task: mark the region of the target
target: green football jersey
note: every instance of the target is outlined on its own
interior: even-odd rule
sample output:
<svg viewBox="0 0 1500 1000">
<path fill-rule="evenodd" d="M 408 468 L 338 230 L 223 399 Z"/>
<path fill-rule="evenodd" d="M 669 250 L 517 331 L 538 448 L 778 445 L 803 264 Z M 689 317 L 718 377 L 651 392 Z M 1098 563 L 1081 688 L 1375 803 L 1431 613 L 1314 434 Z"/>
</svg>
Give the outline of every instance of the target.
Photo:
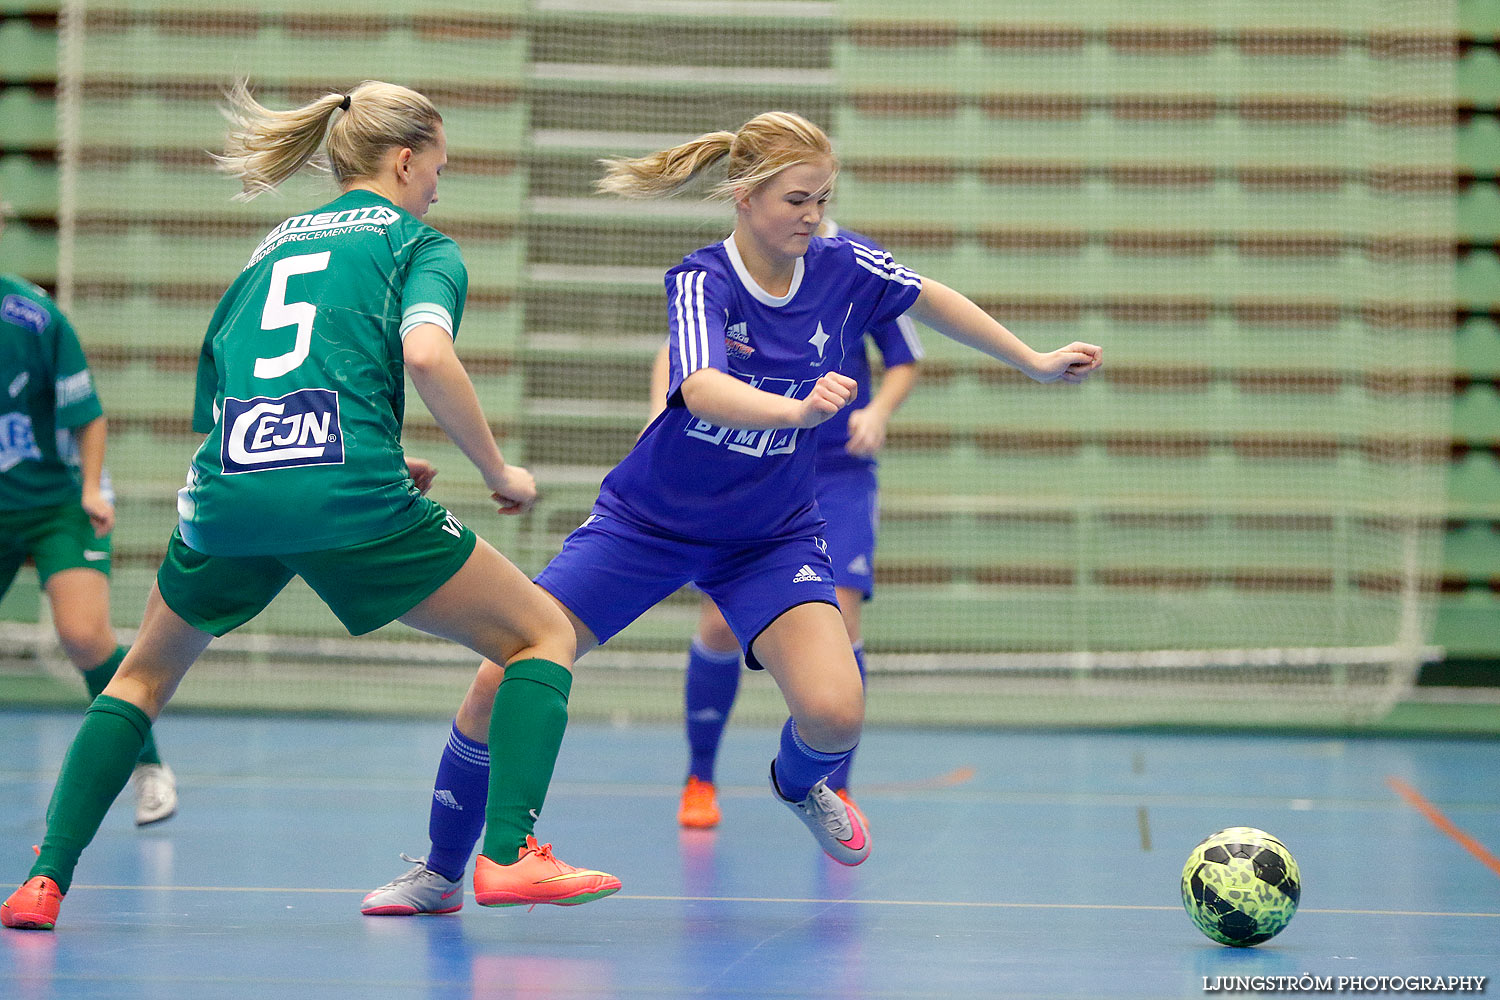
<svg viewBox="0 0 1500 1000">
<path fill-rule="evenodd" d="M 179 493 L 179 525 L 183 539 L 193 549 L 211 555 L 254 555 L 327 549 L 378 538 L 411 525 L 422 512 L 399 445 L 404 408 L 403 334 L 420 323 L 432 322 L 456 336 L 467 294 L 467 273 L 459 249 L 452 240 L 372 191 L 352 190 L 322 208 L 284 220 L 264 238 L 214 311 L 199 358 L 193 428 L 208 435 L 192 461 L 187 484 Z"/>
<path fill-rule="evenodd" d="M 91 423 L 103 413 L 84 355 L 71 324 L 44 291 L 20 277 L 0 274 L 0 384 L 6 390 L 0 401 L 0 510 L 19 510 L 78 502 L 82 494 L 76 452 L 69 430 Z"/>
</svg>

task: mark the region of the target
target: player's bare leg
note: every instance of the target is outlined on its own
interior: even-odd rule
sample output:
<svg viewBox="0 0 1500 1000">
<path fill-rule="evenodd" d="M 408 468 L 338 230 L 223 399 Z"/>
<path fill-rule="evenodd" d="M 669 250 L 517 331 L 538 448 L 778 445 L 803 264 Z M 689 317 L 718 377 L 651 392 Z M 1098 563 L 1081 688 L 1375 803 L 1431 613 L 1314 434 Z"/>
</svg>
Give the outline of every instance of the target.
<svg viewBox="0 0 1500 1000">
<path fill-rule="evenodd" d="M 858 741 L 864 718 L 863 685 L 838 608 L 819 602 L 795 606 L 769 625 L 754 642 L 752 653 L 777 682 L 791 712 L 771 774 L 772 790 L 807 826 L 825 852 L 844 865 L 858 865 L 869 855 L 870 839 L 864 815 L 829 789 L 826 778 L 847 758 Z"/>
</svg>

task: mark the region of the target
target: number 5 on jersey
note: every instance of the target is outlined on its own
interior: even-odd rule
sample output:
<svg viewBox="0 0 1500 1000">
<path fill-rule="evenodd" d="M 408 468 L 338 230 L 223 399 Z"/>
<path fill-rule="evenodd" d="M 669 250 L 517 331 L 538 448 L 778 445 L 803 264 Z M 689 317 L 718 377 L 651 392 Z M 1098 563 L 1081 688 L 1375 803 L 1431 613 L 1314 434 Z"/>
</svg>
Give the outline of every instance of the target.
<svg viewBox="0 0 1500 1000">
<path fill-rule="evenodd" d="M 330 250 L 318 253 L 286 257 L 274 263 L 261 324 L 262 330 L 273 331 L 294 325 L 297 329 L 295 343 L 290 351 L 278 356 L 257 358 L 253 374 L 258 378 L 268 379 L 280 377 L 292 371 L 307 358 L 310 350 L 312 325 L 316 315 L 316 307 L 310 302 L 301 301 L 285 302 L 288 278 L 293 275 L 318 272 L 327 269 L 330 258 Z"/>
</svg>

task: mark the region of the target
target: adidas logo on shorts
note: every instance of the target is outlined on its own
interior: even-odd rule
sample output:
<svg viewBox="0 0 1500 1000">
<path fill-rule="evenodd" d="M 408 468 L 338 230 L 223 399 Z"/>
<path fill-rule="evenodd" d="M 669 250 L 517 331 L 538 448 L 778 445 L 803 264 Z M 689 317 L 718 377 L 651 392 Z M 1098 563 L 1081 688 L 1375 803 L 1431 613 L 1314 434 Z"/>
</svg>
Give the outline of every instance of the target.
<svg viewBox="0 0 1500 1000">
<path fill-rule="evenodd" d="M 808 565 L 804 564 L 801 568 L 794 576 L 792 583 L 815 582 L 821 582 L 822 578 Z"/>
</svg>

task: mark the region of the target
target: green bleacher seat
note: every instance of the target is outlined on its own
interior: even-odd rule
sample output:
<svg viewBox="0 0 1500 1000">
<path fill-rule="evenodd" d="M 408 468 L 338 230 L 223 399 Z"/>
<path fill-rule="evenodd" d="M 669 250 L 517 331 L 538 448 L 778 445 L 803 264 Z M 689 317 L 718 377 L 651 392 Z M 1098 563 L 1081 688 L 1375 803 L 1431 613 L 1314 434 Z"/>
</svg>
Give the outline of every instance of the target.
<svg viewBox="0 0 1500 1000">
<path fill-rule="evenodd" d="M 1480 41 L 1491 41 L 1500 36 L 1500 6 L 1492 0 L 1457 0 L 1457 26 L 1461 36 Z"/>
<path fill-rule="evenodd" d="M 1478 106 L 1493 108 L 1500 102 L 1500 57 L 1492 47 L 1475 47 L 1468 50 L 1458 62 L 1457 71 L 1457 97 L 1460 102 Z"/>
<path fill-rule="evenodd" d="M 1450 464 L 1448 470 L 1448 516 L 1455 518 L 1500 518 L 1500 458 L 1487 449 L 1472 449 L 1463 454 Z"/>
<path fill-rule="evenodd" d="M 365 79 L 433 80 L 448 86 L 491 87 L 520 85 L 525 79 L 526 41 L 521 33 L 498 39 L 481 32 L 438 39 L 410 31 L 409 24 L 371 19 L 366 15 L 368 30 L 349 33 L 316 33 L 297 31 L 264 18 L 257 30 L 216 33 L 210 30 L 188 32 L 163 24 L 164 39 L 151 23 L 138 21 L 125 31 L 96 31 L 89 36 L 91 62 L 109 67 L 112 78 L 152 82 L 217 80 L 232 72 L 247 76 L 259 87 L 308 82 L 351 85 Z M 233 46 L 233 66 L 225 66 L 225 44 Z M 165 63 L 156 57 L 159 51 L 171 51 L 172 59 Z"/>
<path fill-rule="evenodd" d="M 1500 613 L 1500 597 L 1489 586 L 1472 586 L 1460 593 L 1441 595 L 1438 601 L 1435 639 L 1442 644 L 1448 658 L 1478 658 L 1493 660 L 1496 656 L 1495 620 Z"/>
<path fill-rule="evenodd" d="M 1458 300 L 1461 305 L 1482 310 L 1492 309 L 1500 299 L 1500 257 L 1494 250 L 1473 250 L 1458 261 L 1456 275 Z"/>
<path fill-rule="evenodd" d="M 1456 366 L 1460 373 L 1480 378 L 1491 378 L 1500 373 L 1500 324 L 1488 317 L 1470 317 L 1458 327 L 1456 338 Z M 1500 428 L 1496 428 L 1496 437 L 1500 437 Z"/>
<path fill-rule="evenodd" d="M 1460 577 L 1482 584 L 1496 575 L 1500 567 L 1500 533 L 1495 522 L 1487 520 L 1462 521 L 1445 533 L 1444 542 L 1443 573 L 1444 577 Z"/>
<path fill-rule="evenodd" d="M 0 63 L 0 83 L 51 83 L 57 80 L 57 32 L 50 26 L 21 17 L 6 17 L 0 20 L 0 51 L 6 54 L 4 61 Z"/>
<path fill-rule="evenodd" d="M 56 145 L 55 100 L 50 96 L 29 87 L 0 87 L 0 120 L 6 124 L 0 131 L 0 150 L 13 151 L 53 149 Z"/>
<path fill-rule="evenodd" d="M 1500 240 L 1500 191 L 1493 182 L 1476 182 L 1458 194 L 1456 210 L 1457 234 L 1460 240 L 1495 243 Z"/>
<path fill-rule="evenodd" d="M 165 0 L 148 5 L 153 9 L 201 24 L 211 23 L 217 15 L 241 15 L 251 9 L 262 17 L 309 16 L 308 6 L 298 0 L 260 0 L 249 8 L 242 0 Z M 503 17 L 514 20 L 528 8 L 527 0 L 444 0 L 441 9 L 444 14 L 456 16 L 483 16 L 487 19 Z M 317 15 L 328 17 L 357 17 L 370 15 L 368 0 L 325 0 L 316 10 Z M 386 16 L 427 18 L 431 16 L 432 5 L 426 0 L 391 0 L 382 4 L 380 10 Z M 125 1 L 114 6 L 127 8 L 144 5 Z M 8 0 L 25 4 L 28 0 Z M 29 0 L 39 5 L 45 0 Z M 58 6 L 54 1 L 50 6 L 55 10 Z"/>
<path fill-rule="evenodd" d="M 55 230 L 31 225 L 23 220 L 9 220 L 0 235 L 0 265 L 8 272 L 17 274 L 39 284 L 50 287 L 55 284 L 57 273 L 57 243 Z"/>
<path fill-rule="evenodd" d="M 1492 177 L 1500 163 L 1500 124 L 1493 113 L 1475 114 L 1466 122 L 1459 125 L 1456 132 L 1456 156 L 1458 168 Z"/>
<path fill-rule="evenodd" d="M 1453 440 L 1473 446 L 1486 448 L 1492 444 L 1500 444 L 1500 396 L 1491 382 L 1474 382 L 1454 398 L 1452 416 Z"/>
<path fill-rule="evenodd" d="M 313 208 L 339 195 L 336 184 L 329 175 L 308 172 L 287 180 L 275 194 L 262 195 L 248 204 L 231 200 L 240 188 L 232 179 L 216 171 L 205 152 L 197 169 L 164 169 L 156 163 L 142 159 L 123 165 L 92 166 L 79 171 L 79 213 L 118 216 L 123 210 L 135 217 L 152 220 L 167 218 L 253 220 L 268 230 L 288 215 Z M 439 205 L 433 208 L 427 220 L 440 228 L 443 223 L 516 223 L 520 219 L 525 186 L 524 173 L 517 169 L 497 177 L 446 170 L 441 184 Z M 253 240 L 246 244 L 246 252 L 253 248 Z"/>
<path fill-rule="evenodd" d="M 9 202 L 15 212 L 26 217 L 55 216 L 58 200 L 57 181 L 57 169 L 55 163 L 43 161 L 22 153 L 0 153 L 0 196 Z"/>
<path fill-rule="evenodd" d="M 226 126 L 214 99 L 174 100 L 150 92 L 120 99 L 90 101 L 82 111 L 80 131 L 90 146 L 197 151 L 222 147 Z M 516 101 L 480 106 L 443 106 L 439 100 L 439 111 L 443 114 L 450 158 L 469 153 L 523 150 L 527 110 L 524 102 Z M 51 103 L 47 102 L 44 113 L 49 145 L 52 140 Z M 0 103 L 0 117 L 9 117 L 12 109 Z M 285 105 L 269 96 L 261 95 L 276 107 Z M 29 148 L 13 142 L 8 135 L 5 140 L 13 148 Z M 14 88 L 0 95 L 0 102 L 8 100 Z M 28 107 L 18 107 L 15 114 L 27 113 Z"/>
</svg>

